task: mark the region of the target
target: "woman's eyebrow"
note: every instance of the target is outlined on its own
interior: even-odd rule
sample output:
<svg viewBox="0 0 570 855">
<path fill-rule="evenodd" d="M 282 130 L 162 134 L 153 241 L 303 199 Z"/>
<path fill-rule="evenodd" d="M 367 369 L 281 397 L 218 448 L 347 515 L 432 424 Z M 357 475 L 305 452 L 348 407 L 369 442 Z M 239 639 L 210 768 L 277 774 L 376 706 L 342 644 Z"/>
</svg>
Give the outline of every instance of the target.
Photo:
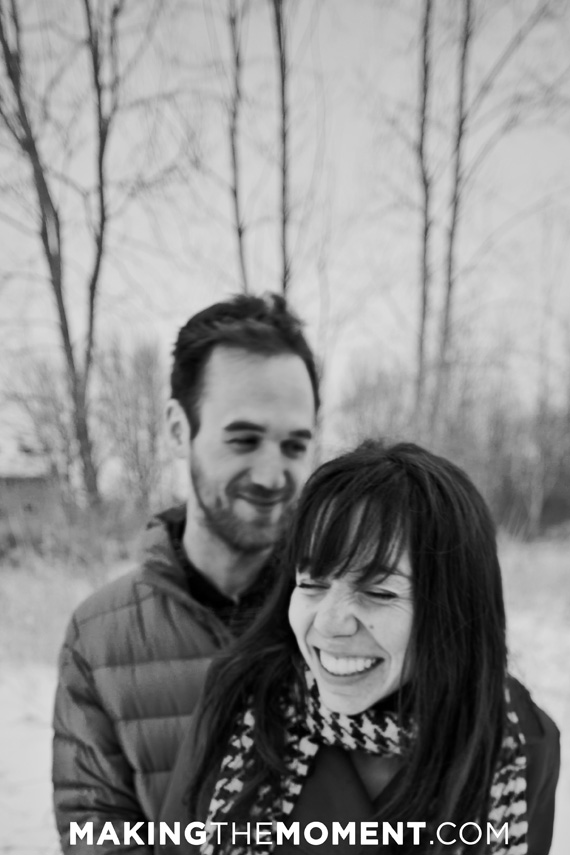
<svg viewBox="0 0 570 855">
<path fill-rule="evenodd" d="M 372 561 L 367 564 L 364 564 L 352 571 L 357 577 L 368 576 L 367 582 L 375 582 L 375 575 L 380 584 L 392 577 L 397 577 L 410 582 L 410 576 L 398 568 L 393 566 L 379 565 L 376 562 Z"/>
<path fill-rule="evenodd" d="M 397 568 L 391 568 L 386 570 L 388 576 L 393 576 L 401 578 L 407 580 L 411 579 L 410 578 L 409 574 L 403 571 L 396 567 Z"/>
</svg>

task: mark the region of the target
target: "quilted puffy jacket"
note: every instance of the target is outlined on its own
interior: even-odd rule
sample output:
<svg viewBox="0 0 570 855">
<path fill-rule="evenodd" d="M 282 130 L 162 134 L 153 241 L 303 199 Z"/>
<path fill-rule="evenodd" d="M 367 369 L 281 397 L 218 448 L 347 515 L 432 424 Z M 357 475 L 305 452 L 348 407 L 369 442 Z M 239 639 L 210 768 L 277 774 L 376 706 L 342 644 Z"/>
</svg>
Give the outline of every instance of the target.
<svg viewBox="0 0 570 855">
<path fill-rule="evenodd" d="M 86 838 L 70 845 L 69 822 L 93 822 L 95 844 L 105 822 L 111 821 L 122 831 L 124 822 L 151 821 L 158 815 L 171 771 L 201 687 L 212 654 L 230 639 L 230 633 L 216 615 L 191 597 L 183 568 L 177 559 L 164 521 L 158 518 L 147 531 L 143 566 L 96 591 L 73 614 L 61 653 L 54 716 L 53 777 L 55 815 L 63 851 L 82 855 L 87 852 L 126 852 L 150 855 L 151 847 L 137 845 L 90 845 Z"/>
</svg>

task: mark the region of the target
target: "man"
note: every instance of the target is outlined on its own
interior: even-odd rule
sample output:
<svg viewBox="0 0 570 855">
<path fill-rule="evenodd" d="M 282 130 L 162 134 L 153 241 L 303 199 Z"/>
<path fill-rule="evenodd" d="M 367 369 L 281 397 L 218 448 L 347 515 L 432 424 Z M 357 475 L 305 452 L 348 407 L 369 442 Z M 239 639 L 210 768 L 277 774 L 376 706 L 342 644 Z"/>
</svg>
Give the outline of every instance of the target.
<svg viewBox="0 0 570 855">
<path fill-rule="evenodd" d="M 239 296 L 198 313 L 181 330 L 175 347 L 167 422 L 174 453 L 188 465 L 190 488 L 185 509 L 164 513 L 149 526 L 144 561 L 138 570 L 100 589 L 74 612 L 62 650 L 55 707 L 53 777 L 55 813 L 64 852 L 152 852 L 152 838 L 146 838 L 146 825 L 156 817 L 211 655 L 247 625 L 263 601 L 273 574 L 271 554 L 308 471 L 319 400 L 316 365 L 297 318 L 289 312 L 283 299 Z M 125 843 L 124 824 L 144 823 Z M 78 823 L 83 837 L 72 840 L 70 823 Z"/>
</svg>

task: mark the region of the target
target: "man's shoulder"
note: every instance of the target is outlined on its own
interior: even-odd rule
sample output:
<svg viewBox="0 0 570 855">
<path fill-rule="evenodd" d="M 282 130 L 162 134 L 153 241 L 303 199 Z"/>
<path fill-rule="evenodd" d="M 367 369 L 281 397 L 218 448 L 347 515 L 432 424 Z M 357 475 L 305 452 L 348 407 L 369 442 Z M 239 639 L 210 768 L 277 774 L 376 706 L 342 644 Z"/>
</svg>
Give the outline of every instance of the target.
<svg viewBox="0 0 570 855">
<path fill-rule="evenodd" d="M 151 575 L 144 565 L 106 584 L 93 593 L 76 608 L 68 626 L 63 649 L 63 656 L 78 655 L 87 661 L 93 670 L 105 669 L 146 662 L 149 668 L 156 662 L 192 659 L 210 654 L 217 645 L 215 641 L 217 626 L 213 617 L 194 603 L 188 592 L 176 588 L 170 579 L 159 579 L 159 574 Z"/>
<path fill-rule="evenodd" d="M 166 522 L 168 518 L 166 513 L 152 519 L 144 535 L 142 554 L 137 567 L 104 584 L 85 599 L 74 611 L 73 620 L 78 626 L 115 614 L 139 605 L 146 599 L 169 595 L 186 599 L 187 589 L 183 570 L 178 561 L 171 544 Z"/>
<path fill-rule="evenodd" d="M 90 595 L 78 605 L 74 612 L 74 620 L 80 625 L 85 623 L 125 609 L 140 601 L 142 597 L 151 595 L 152 589 L 147 585 L 143 585 L 144 567 L 142 565 L 104 584 Z"/>
</svg>

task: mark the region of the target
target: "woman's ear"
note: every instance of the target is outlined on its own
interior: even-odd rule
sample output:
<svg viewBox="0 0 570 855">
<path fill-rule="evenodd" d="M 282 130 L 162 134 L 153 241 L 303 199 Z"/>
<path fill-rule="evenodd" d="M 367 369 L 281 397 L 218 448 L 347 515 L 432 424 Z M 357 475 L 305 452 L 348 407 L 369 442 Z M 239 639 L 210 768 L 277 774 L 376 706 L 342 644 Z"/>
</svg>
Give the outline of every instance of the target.
<svg viewBox="0 0 570 855">
<path fill-rule="evenodd" d="M 181 459 L 186 459 L 190 452 L 190 426 L 186 415 L 178 400 L 170 399 L 167 405 L 166 413 L 167 431 L 170 448 L 176 458 Z"/>
</svg>

